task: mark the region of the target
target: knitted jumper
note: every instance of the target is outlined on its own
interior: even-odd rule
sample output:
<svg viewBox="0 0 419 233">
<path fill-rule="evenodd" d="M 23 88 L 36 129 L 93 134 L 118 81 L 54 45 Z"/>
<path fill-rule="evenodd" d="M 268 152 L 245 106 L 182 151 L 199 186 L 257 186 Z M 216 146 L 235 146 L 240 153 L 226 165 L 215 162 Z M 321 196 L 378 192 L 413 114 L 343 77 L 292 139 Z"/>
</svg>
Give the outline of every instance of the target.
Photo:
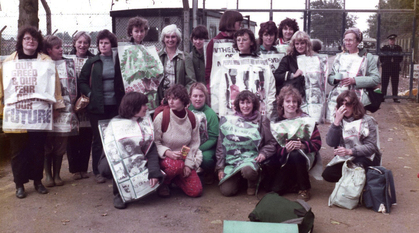
<svg viewBox="0 0 419 233">
<path fill-rule="evenodd" d="M 199 128 L 198 123 L 193 130 L 192 126 L 187 114 L 182 118 L 176 116 L 170 108 L 170 122 L 167 131 L 164 133 L 162 133 L 161 126 L 162 124 L 163 112 L 159 113 L 154 120 L 155 139 L 155 143 L 157 147 L 158 153 L 161 159 L 165 159 L 165 155 L 166 150 L 181 151 L 183 145 L 189 146 L 190 150 L 185 160 L 185 165 L 192 169 L 196 169 L 201 164 L 202 160 L 202 154 L 199 150 L 200 143 Z"/>
</svg>

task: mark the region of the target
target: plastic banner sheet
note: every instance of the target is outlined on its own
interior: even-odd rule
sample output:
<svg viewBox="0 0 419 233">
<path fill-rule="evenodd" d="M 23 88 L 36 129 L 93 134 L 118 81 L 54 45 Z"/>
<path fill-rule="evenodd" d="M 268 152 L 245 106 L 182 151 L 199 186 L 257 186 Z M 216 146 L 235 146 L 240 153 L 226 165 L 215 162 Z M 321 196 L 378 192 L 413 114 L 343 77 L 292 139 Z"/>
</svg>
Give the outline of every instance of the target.
<svg viewBox="0 0 419 233">
<path fill-rule="evenodd" d="M 52 130 L 52 103 L 56 103 L 55 96 L 55 75 L 56 73 L 54 61 L 50 60 L 46 61 L 38 60 L 12 60 L 2 64 L 3 68 L 4 107 L 3 116 L 3 130 L 23 129 L 42 130 Z"/>
<path fill-rule="evenodd" d="M 223 60 L 221 69 L 219 68 L 222 79 L 219 80 L 218 93 L 219 106 L 218 107 L 220 116 L 235 114 L 234 104 L 233 104 L 236 97 L 241 91 L 248 90 L 256 94 L 260 102 L 260 108 L 259 110 L 262 115 L 271 115 L 273 106 L 273 102 L 275 99 L 275 80 L 271 71 L 271 69 L 266 59 L 249 57 L 243 58 L 239 58 L 238 56 L 234 56 L 234 58 Z"/>
<path fill-rule="evenodd" d="M 118 52 L 120 59 L 121 72 L 122 74 L 125 90 L 127 92 L 135 91 L 145 94 L 148 98 L 148 106 L 150 110 L 153 110 L 159 106 L 157 95 L 157 90 L 159 85 L 163 78 L 164 69 L 158 55 L 155 47 L 153 46 L 134 45 L 130 43 L 118 43 Z"/>
<path fill-rule="evenodd" d="M 281 61 L 285 54 L 277 51 L 262 51 L 260 55 L 260 57 L 267 60 L 269 65 L 270 65 L 272 72 L 273 74 L 277 68 L 278 68 Z"/>
<path fill-rule="evenodd" d="M 158 184 L 152 188 L 149 183 L 148 174 L 146 155 L 152 145 L 154 138 L 154 131 L 152 121 L 147 113 L 147 117 L 138 122 L 131 119 L 114 118 L 111 120 L 105 120 L 99 121 L 99 129 L 105 154 L 109 163 L 113 176 L 123 201 L 126 202 L 132 201 L 140 198 L 157 189 L 159 185 Z"/>
<path fill-rule="evenodd" d="M 222 143 L 223 152 L 226 156 L 224 173 L 226 174 L 223 179 L 218 183 L 220 184 L 241 170 L 243 167 L 248 166 L 257 171 L 259 167 L 258 163 L 254 160 L 258 155 L 258 147 L 261 141 L 261 136 L 259 130 L 259 125 L 251 122 L 246 121 L 241 117 L 233 115 L 221 117 L 220 124 L 220 135 Z"/>
<path fill-rule="evenodd" d="M 204 144 L 209 138 L 208 133 L 207 123 L 207 119 L 205 113 L 201 111 L 192 110 L 193 114 L 194 113 L 197 120 L 199 124 L 200 141 L 200 145 Z"/>
</svg>

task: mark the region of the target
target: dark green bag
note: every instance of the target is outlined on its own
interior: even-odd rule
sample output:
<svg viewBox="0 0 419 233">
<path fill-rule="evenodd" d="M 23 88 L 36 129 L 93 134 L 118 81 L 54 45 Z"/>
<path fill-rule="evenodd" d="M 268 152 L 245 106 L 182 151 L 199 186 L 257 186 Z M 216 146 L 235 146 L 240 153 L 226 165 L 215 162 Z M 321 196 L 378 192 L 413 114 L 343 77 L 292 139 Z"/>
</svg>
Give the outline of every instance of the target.
<svg viewBox="0 0 419 233">
<path fill-rule="evenodd" d="M 313 228 L 314 220 L 314 215 L 311 210 L 311 208 L 304 200 L 291 201 L 273 192 L 269 192 L 259 202 L 256 206 L 254 210 L 248 216 L 251 221 L 269 222 L 276 223 L 285 223 L 298 224 L 299 232 L 304 233 L 311 232 Z"/>
</svg>

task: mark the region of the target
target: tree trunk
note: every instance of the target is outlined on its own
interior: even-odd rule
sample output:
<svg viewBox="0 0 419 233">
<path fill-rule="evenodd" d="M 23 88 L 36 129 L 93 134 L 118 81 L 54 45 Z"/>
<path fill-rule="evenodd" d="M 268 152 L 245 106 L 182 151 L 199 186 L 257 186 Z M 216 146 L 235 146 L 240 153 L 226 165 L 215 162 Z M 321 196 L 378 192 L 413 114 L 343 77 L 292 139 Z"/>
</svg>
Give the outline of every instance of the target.
<svg viewBox="0 0 419 233">
<path fill-rule="evenodd" d="M 19 29 L 25 26 L 33 26 L 37 28 L 39 28 L 38 7 L 39 5 L 38 0 L 19 0 L 19 12 L 18 27 Z"/>
</svg>

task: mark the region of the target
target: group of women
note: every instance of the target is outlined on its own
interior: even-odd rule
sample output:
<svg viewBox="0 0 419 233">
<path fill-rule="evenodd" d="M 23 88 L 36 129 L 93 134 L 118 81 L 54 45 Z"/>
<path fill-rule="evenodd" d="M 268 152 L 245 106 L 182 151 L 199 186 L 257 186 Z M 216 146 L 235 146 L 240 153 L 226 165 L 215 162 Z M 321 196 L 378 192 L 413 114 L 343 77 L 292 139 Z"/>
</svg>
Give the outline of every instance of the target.
<svg viewBox="0 0 419 233">
<path fill-rule="evenodd" d="M 324 93 L 324 80 L 311 74 L 316 72 L 306 67 L 321 69 L 320 62 L 310 66 L 301 61 L 319 62 L 312 50 L 310 37 L 299 29 L 296 21 L 288 18 L 281 22 L 278 29 L 272 21 L 262 24 L 259 33 L 259 44 L 251 30 L 241 28 L 242 15 L 236 11 L 226 11 L 220 21 L 220 32 L 215 39 L 226 38 L 233 39 L 233 46 L 238 52 L 238 57 L 258 57 L 263 59 L 263 54 L 270 51 L 284 51 L 278 44 L 285 46 L 287 53 L 272 71 L 272 89 L 263 94 L 276 101 L 269 102 L 270 114 L 262 114 L 259 94 L 246 90 L 237 93 L 233 102 L 235 113 L 219 117 L 211 108 L 208 88 L 212 66 L 213 39 L 208 43 L 205 62 L 202 42 L 209 37 L 205 26 L 197 26 L 192 32 L 193 51 L 189 54 L 180 51 L 181 34 L 176 25 L 169 25 L 163 28 L 160 39 L 164 47 L 158 54 L 164 69 L 164 75 L 158 87 L 158 96 L 161 106 L 152 113 L 154 132 L 151 138 L 140 140 L 139 146 L 150 145 L 149 149 L 142 151 L 148 161 L 150 187 L 159 184 L 158 196 L 170 197 L 172 182 L 191 198 L 201 196 L 203 191 L 202 181 L 207 184 L 213 183 L 214 174 L 219 180 L 220 192 L 227 197 L 238 193 L 243 183 L 247 186 L 247 195 L 255 195 L 259 178 L 264 170 L 264 187 L 280 194 L 295 192 L 304 200 L 310 200 L 310 187 L 309 172 L 321 165 L 320 149 L 322 142 L 317 126 L 319 119 L 311 117 L 312 111 L 306 97 L 317 88 L 320 93 Z M 117 38 L 109 30 L 101 30 L 97 37 L 98 54 L 94 56 L 89 52 L 90 38 L 84 31 L 75 35 L 72 54 L 87 59 L 78 77 L 78 92 L 90 98 L 85 112 L 78 115 L 80 121 L 88 116 L 91 128 L 80 128 L 79 135 L 65 138 L 37 131 L 6 132 L 10 138 L 12 151 L 12 166 L 17 198 L 25 198 L 26 193 L 23 185 L 30 179 L 34 180 L 35 189 L 43 195 L 48 192 L 41 181 L 45 155 L 46 186 L 63 185 L 59 172 L 63 154 L 67 151 L 70 169 L 75 179 L 88 178 L 87 165 L 91 148 L 93 172 L 98 183 L 103 183 L 110 174 L 108 168 L 99 168 L 99 161 L 104 152 L 98 125 L 100 120 L 111 119 L 127 119 L 139 123 L 148 117 L 147 105 L 148 99 L 144 94 L 135 92 L 125 93 L 118 56 L 113 50 L 117 45 Z M 365 114 L 364 105 L 369 103 L 367 98 L 355 90 L 379 84 L 379 77 L 370 55 L 356 46 L 362 41 L 362 35 L 358 29 L 348 29 L 344 37 L 344 52 L 339 54 L 328 79 L 329 84 L 334 85 L 332 100 L 336 103 L 333 109 L 333 120 L 326 138 L 327 145 L 334 147 L 335 158 L 329 163 L 322 175 L 326 181 L 337 182 L 341 176 L 341 167 L 344 161 L 350 159 L 364 167 L 379 164 L 381 156 L 377 143 L 377 124 L 373 118 Z M 19 32 L 16 50 L 6 61 L 20 59 L 45 59 L 62 60 L 62 41 L 52 36 L 46 38 L 45 56 L 42 52 L 44 40 L 36 29 L 29 27 Z M 149 28 L 147 20 L 139 17 L 129 19 L 127 31 L 133 45 L 142 44 Z M 59 81 L 56 77 L 54 113 L 64 108 Z M 122 209 L 126 207 L 114 181 L 114 207 Z M 7 94 L 2 86 L 0 93 L 2 99 Z M 319 99 L 316 103 L 326 102 L 324 98 Z M 356 72 L 355 67 L 360 64 L 361 69 Z"/>
</svg>

